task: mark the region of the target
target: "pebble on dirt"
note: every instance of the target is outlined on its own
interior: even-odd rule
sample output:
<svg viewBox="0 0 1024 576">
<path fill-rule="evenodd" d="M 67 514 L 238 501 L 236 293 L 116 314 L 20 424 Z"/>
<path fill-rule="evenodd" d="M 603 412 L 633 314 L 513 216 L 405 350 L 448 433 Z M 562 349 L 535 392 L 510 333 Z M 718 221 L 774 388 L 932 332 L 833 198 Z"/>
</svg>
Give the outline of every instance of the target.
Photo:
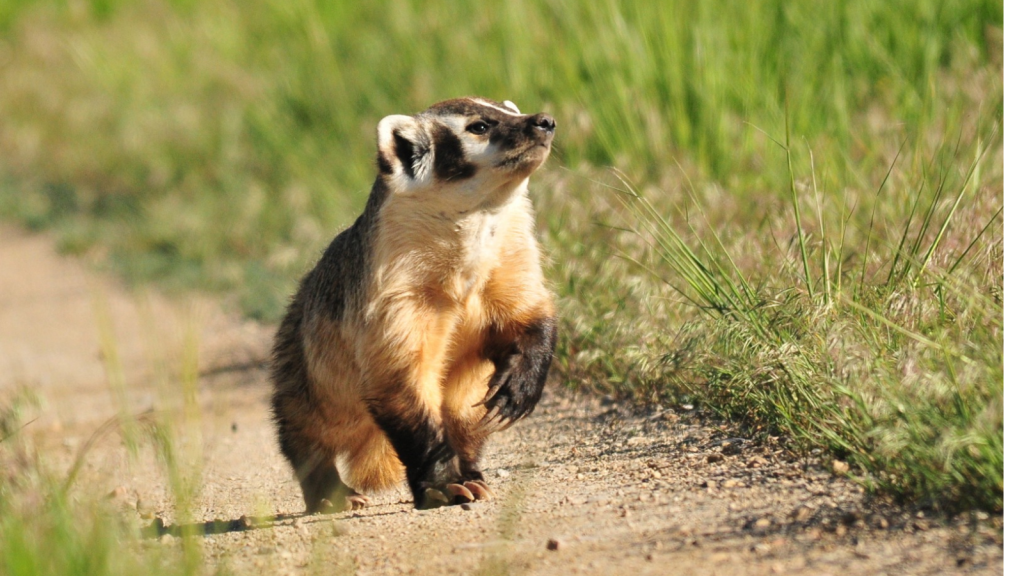
<svg viewBox="0 0 1024 576">
<path fill-rule="evenodd" d="M 347 535 L 349 531 L 347 526 L 343 522 L 339 521 L 333 521 L 331 528 L 333 536 L 338 537 L 342 536 Z"/>
</svg>

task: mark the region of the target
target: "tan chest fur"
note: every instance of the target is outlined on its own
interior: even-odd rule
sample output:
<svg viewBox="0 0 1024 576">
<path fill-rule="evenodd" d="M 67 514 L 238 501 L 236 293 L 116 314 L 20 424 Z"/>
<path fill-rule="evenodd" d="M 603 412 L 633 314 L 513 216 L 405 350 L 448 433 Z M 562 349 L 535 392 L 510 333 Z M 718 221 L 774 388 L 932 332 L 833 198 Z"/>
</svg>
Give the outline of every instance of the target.
<svg viewBox="0 0 1024 576">
<path fill-rule="evenodd" d="M 381 336 L 386 349 L 397 353 L 391 361 L 401 363 L 403 354 L 417 366 L 422 378 L 435 381 L 444 376 L 446 369 L 466 354 L 479 355 L 482 339 L 493 326 L 507 323 L 539 300 L 532 295 L 545 290 L 541 273 L 539 253 L 533 234 L 532 208 L 526 196 L 520 196 L 498 210 L 480 212 L 452 220 L 441 217 L 417 227 L 404 226 L 401 230 L 383 230 L 375 260 L 377 273 L 367 309 L 368 323 L 390 328 Z M 382 219 L 388 216 L 386 207 Z"/>
<path fill-rule="evenodd" d="M 373 257 L 373 273 L 363 314 L 348 321 L 356 325 L 342 327 L 326 322 L 309 332 L 310 364 L 320 397 L 338 419 L 351 412 L 365 412 L 357 400 L 383 391 L 375 389 L 391 381 L 388 373 L 407 373 L 430 406 L 440 406 L 447 387 L 460 398 L 484 395 L 490 363 L 482 360 L 482 344 L 489 331 L 516 322 L 519 317 L 535 316 L 538 312 L 551 313 L 550 297 L 543 283 L 539 251 L 533 235 L 532 206 L 523 194 L 499 209 L 454 220 L 439 217 L 388 228 L 389 211 L 401 211 L 401 204 L 384 207 L 381 218 L 383 224 Z M 470 367 L 478 374 L 460 384 L 452 373 Z"/>
</svg>

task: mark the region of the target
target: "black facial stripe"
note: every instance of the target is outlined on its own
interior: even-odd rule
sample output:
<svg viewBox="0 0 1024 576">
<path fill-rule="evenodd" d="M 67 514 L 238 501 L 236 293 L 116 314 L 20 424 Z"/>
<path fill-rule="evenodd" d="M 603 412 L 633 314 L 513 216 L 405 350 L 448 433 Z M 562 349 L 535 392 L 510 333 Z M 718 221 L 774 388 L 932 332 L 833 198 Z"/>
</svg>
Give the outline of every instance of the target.
<svg viewBox="0 0 1024 576">
<path fill-rule="evenodd" d="M 522 118 L 517 121 L 504 122 L 492 129 L 490 133 L 489 140 L 490 144 L 494 145 L 506 150 L 524 149 L 536 141 L 534 132 L 528 124 L 526 119 Z"/>
<path fill-rule="evenodd" d="M 390 175 L 393 173 L 393 169 L 387 159 L 385 155 L 382 151 L 378 151 L 377 158 L 377 163 L 378 169 L 380 174 Z"/>
<path fill-rule="evenodd" d="M 403 166 L 404 171 L 411 180 L 416 177 L 413 169 L 415 150 L 413 143 L 402 136 L 397 129 L 392 132 L 395 153 L 401 162 Z"/>
<path fill-rule="evenodd" d="M 434 170 L 438 178 L 444 180 L 458 180 L 470 178 L 476 173 L 476 166 L 466 160 L 464 151 L 460 140 L 448 127 L 440 124 L 435 124 L 432 130 L 434 146 Z"/>
</svg>

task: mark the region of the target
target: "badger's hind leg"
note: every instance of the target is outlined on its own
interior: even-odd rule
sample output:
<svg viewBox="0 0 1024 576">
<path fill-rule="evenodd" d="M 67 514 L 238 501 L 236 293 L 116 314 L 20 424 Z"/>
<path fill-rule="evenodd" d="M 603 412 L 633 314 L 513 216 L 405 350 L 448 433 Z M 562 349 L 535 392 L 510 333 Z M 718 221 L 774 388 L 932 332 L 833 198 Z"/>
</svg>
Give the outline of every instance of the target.
<svg viewBox="0 0 1024 576">
<path fill-rule="evenodd" d="M 307 513 L 329 513 L 362 508 L 369 504 L 367 498 L 342 482 L 336 466 L 334 454 L 323 453 L 319 454 L 307 454 L 304 459 L 300 458 L 292 462 L 300 481 Z"/>
<path fill-rule="evenodd" d="M 337 453 L 319 438 L 309 433 L 311 429 L 326 430 L 313 410 L 306 406 L 301 399 L 279 390 L 275 394 L 272 402 L 278 427 L 278 437 L 281 451 L 292 466 L 299 481 L 308 514 L 340 511 L 365 507 L 368 503 L 367 499 L 342 481 L 335 463 Z"/>
</svg>

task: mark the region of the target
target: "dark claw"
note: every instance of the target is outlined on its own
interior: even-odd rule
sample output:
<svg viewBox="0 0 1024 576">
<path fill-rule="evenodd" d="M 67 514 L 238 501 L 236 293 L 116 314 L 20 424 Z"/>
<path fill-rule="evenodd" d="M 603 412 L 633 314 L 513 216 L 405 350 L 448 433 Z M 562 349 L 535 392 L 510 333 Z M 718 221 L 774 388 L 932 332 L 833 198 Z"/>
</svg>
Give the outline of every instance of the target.
<svg viewBox="0 0 1024 576">
<path fill-rule="evenodd" d="M 488 386 L 488 390 L 484 398 L 479 402 L 473 405 L 474 407 L 488 403 L 500 392 L 508 381 L 510 376 L 510 372 L 504 372 L 497 381 L 492 380 Z"/>
<path fill-rule="evenodd" d="M 499 417 L 492 420 L 481 426 L 481 432 L 487 435 L 493 434 L 503 428 L 502 427 L 503 419 Z"/>
<path fill-rule="evenodd" d="M 488 389 L 488 391 L 484 398 L 475 406 L 478 406 L 490 402 L 497 394 L 501 388 L 501 384 L 497 384 Z"/>
<path fill-rule="evenodd" d="M 493 423 L 499 416 L 506 402 L 506 398 L 502 397 L 497 400 L 495 404 L 481 420 L 478 426 L 482 427 L 486 427 Z"/>
</svg>

